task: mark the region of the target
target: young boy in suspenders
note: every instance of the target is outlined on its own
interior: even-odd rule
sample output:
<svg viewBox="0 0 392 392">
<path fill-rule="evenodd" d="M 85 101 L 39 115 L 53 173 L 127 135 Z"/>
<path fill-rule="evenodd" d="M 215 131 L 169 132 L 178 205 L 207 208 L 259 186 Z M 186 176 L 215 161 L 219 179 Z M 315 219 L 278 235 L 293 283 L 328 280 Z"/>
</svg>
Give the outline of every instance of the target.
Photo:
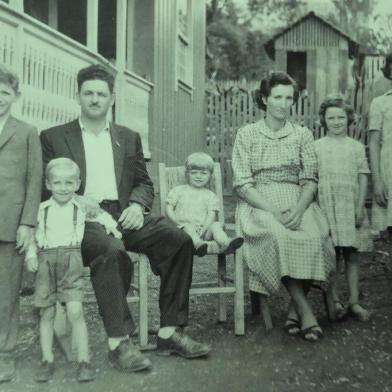
<svg viewBox="0 0 392 392">
<path fill-rule="evenodd" d="M 80 246 L 83 238 L 86 217 L 80 206 L 74 199 L 74 195 L 80 184 L 80 171 L 76 163 L 67 158 L 53 159 L 47 166 L 45 175 L 47 188 L 53 196 L 48 200 L 41 203 L 38 212 L 38 223 L 34 241 L 30 246 L 26 255 L 28 269 L 33 272 L 37 272 L 34 305 L 40 309 L 40 336 L 42 355 L 42 361 L 36 374 L 36 382 L 46 382 L 52 379 L 54 371 L 53 353 L 52 349 L 54 321 L 57 301 L 65 306 L 68 318 L 72 326 L 73 334 L 77 349 L 78 370 L 76 378 L 80 382 L 93 381 L 94 373 L 89 361 L 88 336 L 86 324 L 84 319 L 82 303 L 83 297 L 83 265 Z M 121 234 L 117 229 L 117 222 L 107 213 L 102 211 L 94 221 L 104 226 L 107 232 L 112 234 L 117 238 L 121 238 Z"/>
</svg>

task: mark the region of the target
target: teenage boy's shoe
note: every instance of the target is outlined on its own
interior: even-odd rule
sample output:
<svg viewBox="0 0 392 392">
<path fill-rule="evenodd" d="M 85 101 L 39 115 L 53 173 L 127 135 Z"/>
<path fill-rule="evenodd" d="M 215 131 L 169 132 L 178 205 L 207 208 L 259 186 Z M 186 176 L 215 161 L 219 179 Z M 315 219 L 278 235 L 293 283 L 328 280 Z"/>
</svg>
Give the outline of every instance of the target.
<svg viewBox="0 0 392 392">
<path fill-rule="evenodd" d="M 211 350 L 210 346 L 206 344 L 199 343 L 195 341 L 185 334 L 176 330 L 170 338 L 166 339 L 160 338 L 158 335 L 157 344 L 158 354 L 161 355 L 167 356 L 171 354 L 176 354 L 185 358 L 189 359 L 207 356 Z"/>
<path fill-rule="evenodd" d="M 80 382 L 86 382 L 93 381 L 95 378 L 95 372 L 91 366 L 91 364 L 87 362 L 81 361 L 83 362 L 79 362 L 77 372 L 77 381 Z"/>
<path fill-rule="evenodd" d="M 110 363 L 118 370 L 124 372 L 135 372 L 147 369 L 151 366 L 150 360 L 143 355 L 139 351 L 133 344 L 129 339 L 120 342 L 119 346 L 114 350 L 109 350 L 108 357 Z"/>
<path fill-rule="evenodd" d="M 49 381 L 53 379 L 54 369 L 54 362 L 42 361 L 36 373 L 35 377 L 35 381 L 44 383 Z"/>
<path fill-rule="evenodd" d="M 9 382 L 13 380 L 15 376 L 15 359 L 11 357 L 6 355 L 0 357 L 0 383 L 7 382 Z"/>
</svg>

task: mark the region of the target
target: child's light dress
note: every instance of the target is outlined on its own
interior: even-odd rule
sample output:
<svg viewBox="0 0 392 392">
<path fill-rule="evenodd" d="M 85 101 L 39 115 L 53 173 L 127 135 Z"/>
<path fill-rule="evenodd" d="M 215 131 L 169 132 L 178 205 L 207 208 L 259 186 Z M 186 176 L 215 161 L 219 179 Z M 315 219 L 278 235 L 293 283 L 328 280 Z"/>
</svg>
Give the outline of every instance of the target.
<svg viewBox="0 0 392 392">
<path fill-rule="evenodd" d="M 373 132 L 381 132 L 380 168 L 380 175 L 388 191 L 389 195 L 392 195 L 392 89 L 385 94 L 375 98 L 370 105 L 369 114 L 369 122 L 368 129 Z M 377 231 L 384 231 L 388 226 L 392 226 L 392 202 L 388 201 L 386 208 L 381 206 L 373 199 L 372 208 L 372 228 Z"/>
<path fill-rule="evenodd" d="M 363 223 L 358 230 L 355 225 L 355 211 L 359 193 L 359 189 L 358 174 L 370 174 L 364 146 L 361 143 L 347 136 L 342 138 L 335 138 L 326 136 L 320 139 L 315 142 L 315 147 L 318 160 L 319 171 L 318 194 L 319 204 L 326 215 L 330 227 L 332 239 L 335 246 L 348 247 L 353 247 L 361 251 L 368 251 L 372 249 L 372 244 L 369 221 L 366 210 Z"/>
<path fill-rule="evenodd" d="M 194 224 L 198 233 L 201 233 L 207 215 L 209 211 L 218 212 L 220 209 L 220 205 L 219 200 L 216 194 L 207 188 L 196 188 L 186 184 L 177 186 L 170 190 L 166 200 L 167 204 L 172 206 L 176 216 L 180 228 L 189 223 Z"/>
</svg>

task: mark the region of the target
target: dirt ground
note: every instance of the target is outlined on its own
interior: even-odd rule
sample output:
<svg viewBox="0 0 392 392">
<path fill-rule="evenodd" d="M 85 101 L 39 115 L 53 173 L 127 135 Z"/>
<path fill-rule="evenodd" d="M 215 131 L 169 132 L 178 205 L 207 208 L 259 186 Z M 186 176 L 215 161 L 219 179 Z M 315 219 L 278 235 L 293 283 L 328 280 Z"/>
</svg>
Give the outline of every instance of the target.
<svg viewBox="0 0 392 392">
<path fill-rule="evenodd" d="M 197 339 L 212 344 L 213 350 L 208 359 L 186 360 L 176 357 L 159 357 L 152 351 L 145 352 L 154 365 L 151 371 L 133 374 L 120 373 L 110 367 L 107 360 L 107 350 L 104 332 L 94 301 L 89 301 L 85 309 L 90 335 L 92 362 L 97 372 L 96 381 L 82 386 L 75 381 L 75 365 L 66 362 L 60 352 L 56 350 L 56 367 L 55 380 L 45 385 L 38 385 L 33 381 L 35 369 L 40 359 L 37 323 L 37 318 L 31 305 L 31 297 L 22 298 L 20 342 L 17 354 L 18 360 L 17 379 L 11 383 L 0 385 L 0 391 L 48 391 L 53 392 L 106 391 L 186 392 L 190 391 L 233 392 L 247 391 L 270 392 L 345 391 L 388 392 L 392 390 L 392 240 L 377 241 L 374 252 L 362 255 L 361 272 L 362 301 L 365 306 L 374 311 L 374 316 L 369 323 L 361 323 L 348 319 L 339 323 L 330 323 L 327 319 L 321 294 L 317 289 L 309 293 L 326 337 L 319 342 L 311 344 L 298 337 L 288 337 L 282 329 L 288 297 L 283 290 L 270 300 L 274 329 L 267 335 L 260 318 L 251 315 L 248 295 L 246 295 L 246 336 L 234 337 L 232 308 L 229 304 L 229 317 L 226 323 L 216 323 L 216 301 L 210 296 L 191 297 L 191 310 L 190 325 L 187 329 L 188 333 Z M 158 280 L 151 276 L 150 289 L 149 323 L 152 330 L 158 328 L 158 310 L 157 306 Z M 215 261 L 209 257 L 195 263 L 194 278 L 203 280 L 203 275 L 211 275 L 215 267 Z M 150 335 L 151 344 L 155 342 L 155 335 Z M 232 219 L 232 209 L 228 208 L 230 219 Z"/>
</svg>

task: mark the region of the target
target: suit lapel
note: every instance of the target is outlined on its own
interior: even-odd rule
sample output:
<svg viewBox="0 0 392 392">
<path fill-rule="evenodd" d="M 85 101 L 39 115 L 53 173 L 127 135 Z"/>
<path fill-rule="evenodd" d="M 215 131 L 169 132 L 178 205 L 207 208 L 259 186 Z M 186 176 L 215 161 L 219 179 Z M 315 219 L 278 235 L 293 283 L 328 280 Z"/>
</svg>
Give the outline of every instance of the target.
<svg viewBox="0 0 392 392">
<path fill-rule="evenodd" d="M 75 120 L 71 125 L 65 132 L 64 136 L 68 147 L 74 160 L 78 165 L 80 169 L 81 183 L 80 192 L 83 193 L 85 188 L 86 180 L 86 167 L 85 154 L 82 135 L 78 120 Z"/>
<path fill-rule="evenodd" d="M 11 116 L 9 116 L 9 117 L 6 122 L 5 121 L 4 127 L 0 135 L 0 150 L 17 132 L 17 123 L 15 119 Z"/>
<path fill-rule="evenodd" d="M 125 148 L 124 141 L 121 133 L 113 123 L 110 127 L 110 132 L 112 144 L 114 164 L 116 180 L 117 188 L 118 190 L 122 174 L 124 160 Z"/>
</svg>

